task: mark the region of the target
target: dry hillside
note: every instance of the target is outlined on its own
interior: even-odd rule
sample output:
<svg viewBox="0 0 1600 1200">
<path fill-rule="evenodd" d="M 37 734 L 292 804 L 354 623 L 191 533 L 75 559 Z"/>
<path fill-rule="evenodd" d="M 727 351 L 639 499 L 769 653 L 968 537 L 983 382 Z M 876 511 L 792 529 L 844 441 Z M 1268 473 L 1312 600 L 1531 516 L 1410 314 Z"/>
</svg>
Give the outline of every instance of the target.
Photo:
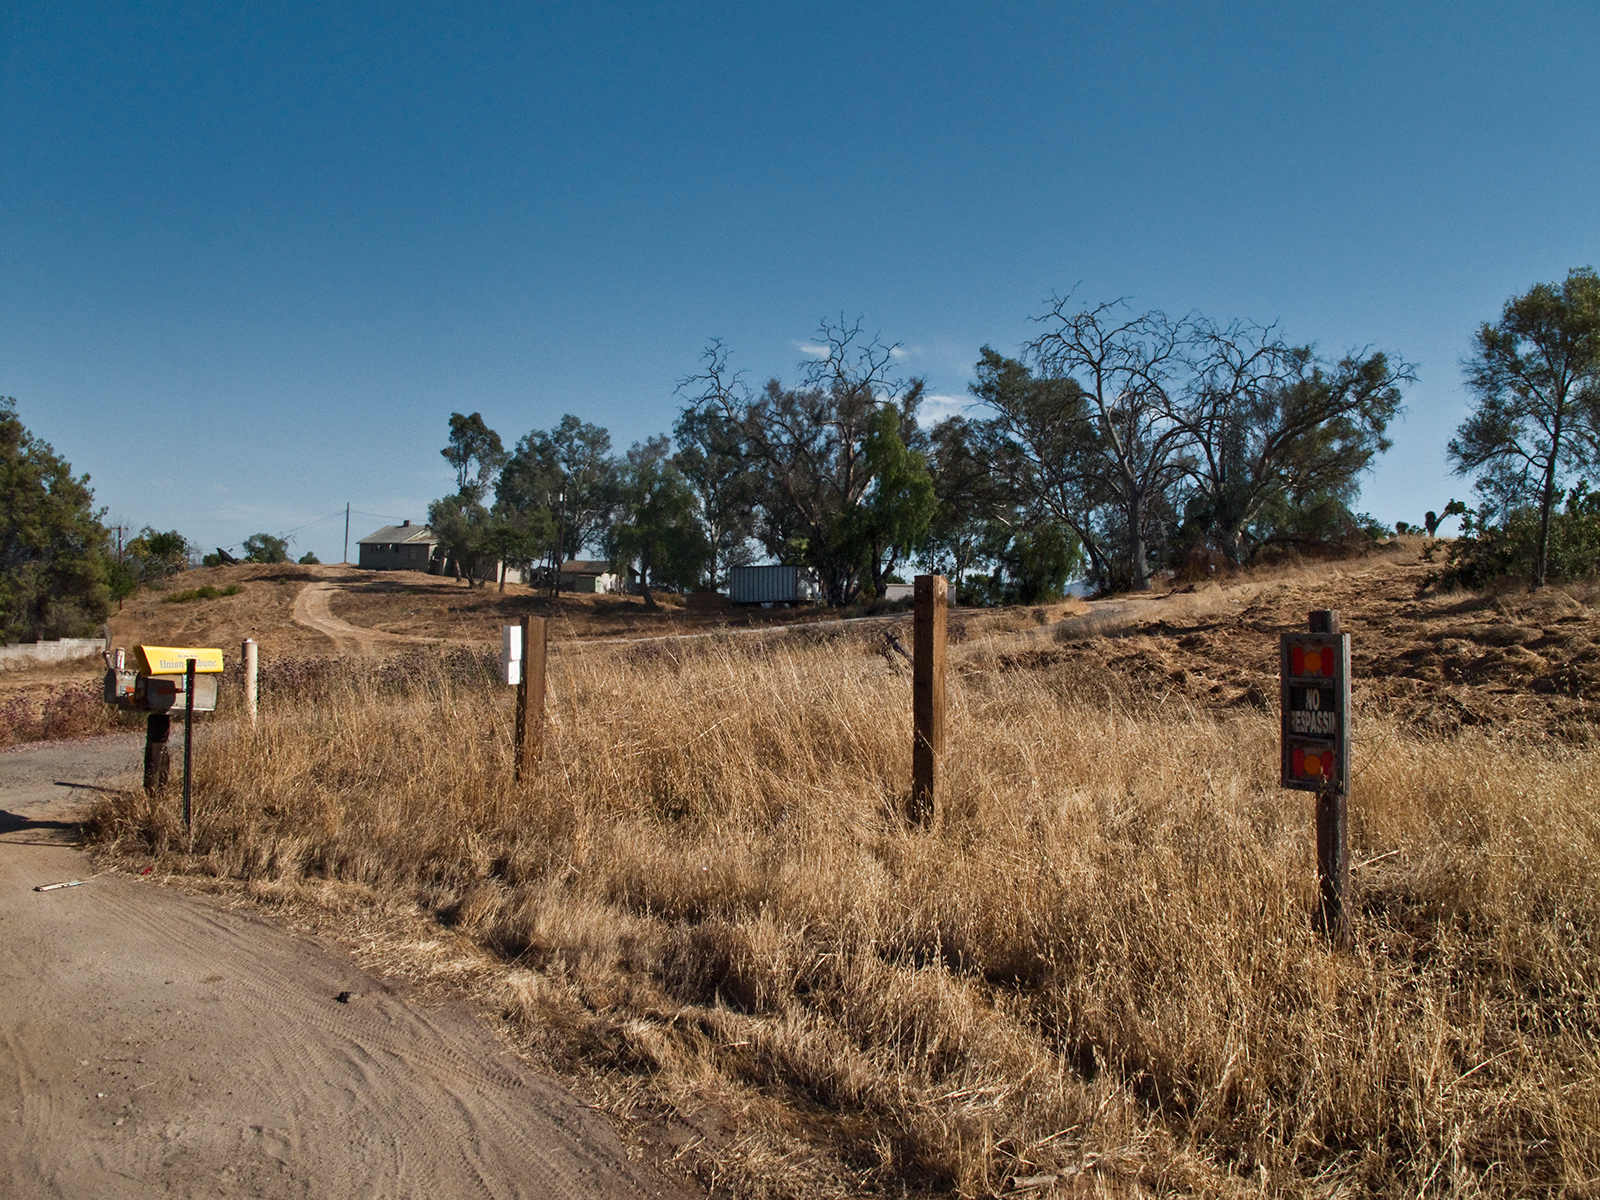
<svg viewBox="0 0 1600 1200">
<path fill-rule="evenodd" d="M 518 1051 L 584 1089 L 638 1148 L 708 1193 L 807 1199 L 848 1195 L 990 1196 L 1036 1185 L 1062 1195 L 1588 1195 L 1600 1177 L 1600 745 L 1592 735 L 1594 617 L 1587 592 L 1424 597 L 1418 544 L 1357 561 L 1260 574 L 1158 596 L 953 615 L 946 800 L 932 829 L 908 827 L 910 673 L 884 637 L 898 622 L 674 641 L 567 640 L 551 662 L 546 754 L 531 779 L 512 781 L 512 700 L 479 656 L 411 647 L 268 671 L 260 723 L 218 721 L 196 754 L 196 823 L 191 844 L 169 799 L 103 794 L 88 832 L 112 864 L 277 907 L 338 934 L 381 970 L 479 996 Z M 1323 605 L 1339 608 L 1355 642 L 1357 740 L 1351 813 L 1355 946 L 1341 955 L 1313 930 L 1316 878 L 1308 797 L 1277 787 L 1276 635 Z"/>
</svg>

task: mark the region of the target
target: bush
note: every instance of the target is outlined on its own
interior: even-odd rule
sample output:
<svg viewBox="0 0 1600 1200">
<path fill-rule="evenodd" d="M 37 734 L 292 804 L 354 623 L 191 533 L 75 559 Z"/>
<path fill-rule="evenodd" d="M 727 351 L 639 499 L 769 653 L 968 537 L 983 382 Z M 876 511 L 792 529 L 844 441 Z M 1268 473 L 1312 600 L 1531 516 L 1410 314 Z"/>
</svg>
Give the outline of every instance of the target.
<svg viewBox="0 0 1600 1200">
<path fill-rule="evenodd" d="M 1493 509 L 1487 502 L 1478 511 L 1464 510 L 1461 533 L 1451 545 L 1443 572 L 1431 573 L 1423 586 L 1444 590 L 1485 588 L 1505 579 L 1532 579 L 1538 548 L 1539 510 L 1531 505 L 1513 508 L 1496 524 Z M 1548 582 L 1575 582 L 1600 576 L 1600 493 L 1591 492 L 1586 481 L 1581 481 L 1567 493 L 1562 508 L 1551 512 L 1547 573 Z"/>
</svg>

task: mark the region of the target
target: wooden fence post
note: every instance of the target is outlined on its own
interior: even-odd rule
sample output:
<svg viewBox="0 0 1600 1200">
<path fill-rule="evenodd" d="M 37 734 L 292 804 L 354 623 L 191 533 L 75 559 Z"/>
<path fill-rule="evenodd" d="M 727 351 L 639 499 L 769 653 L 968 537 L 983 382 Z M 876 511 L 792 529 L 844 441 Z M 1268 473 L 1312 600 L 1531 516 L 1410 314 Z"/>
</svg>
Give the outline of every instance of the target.
<svg viewBox="0 0 1600 1200">
<path fill-rule="evenodd" d="M 243 670 L 244 702 L 247 715 L 252 725 L 256 723 L 258 710 L 258 646 L 254 639 L 245 639 L 242 644 L 241 655 Z"/>
<path fill-rule="evenodd" d="M 541 757 L 544 727 L 547 646 L 547 623 L 545 618 L 524 615 L 521 622 L 522 661 L 517 691 L 515 746 L 515 778 L 519 781 L 531 775 L 533 766 Z"/>
<path fill-rule="evenodd" d="M 948 584 L 945 577 L 937 575 L 917 575 L 914 584 L 913 714 L 914 718 L 913 779 L 907 817 L 915 824 L 931 824 L 940 802 L 940 776 L 945 747 L 945 663 Z"/>
<path fill-rule="evenodd" d="M 1316 792 L 1316 832 L 1320 901 L 1319 926 L 1338 949 L 1347 950 L 1351 943 L 1350 921 L 1346 906 L 1349 881 L 1348 802 L 1347 787 L 1338 789 L 1325 788 Z M 1307 627 L 1309 632 L 1338 635 L 1341 631 L 1338 611 L 1329 609 L 1311 611 Z"/>
</svg>

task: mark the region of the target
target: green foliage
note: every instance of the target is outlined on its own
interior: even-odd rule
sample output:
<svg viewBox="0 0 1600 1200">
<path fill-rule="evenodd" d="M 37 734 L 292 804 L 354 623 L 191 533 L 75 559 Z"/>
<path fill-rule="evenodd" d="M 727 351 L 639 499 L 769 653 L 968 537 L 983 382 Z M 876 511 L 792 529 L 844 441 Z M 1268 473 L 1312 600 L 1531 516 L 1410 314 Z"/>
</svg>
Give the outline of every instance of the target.
<svg viewBox="0 0 1600 1200">
<path fill-rule="evenodd" d="M 457 578 L 465 577 L 470 586 L 475 586 L 483 576 L 489 551 L 489 536 L 494 524 L 489 512 L 467 492 L 434 501 L 429 508 L 429 526 L 440 541 L 440 547 Z"/>
<path fill-rule="evenodd" d="M 759 479 L 743 452 L 737 427 L 722 411 L 692 407 L 682 410 L 673 430 L 679 448 L 673 462 L 693 491 L 696 499 L 695 517 L 708 548 L 707 581 L 713 589 L 726 584 L 731 568 L 750 564 L 756 557 L 751 543 L 756 527 L 756 508 L 760 494 Z"/>
<path fill-rule="evenodd" d="M 239 594 L 242 590 L 238 584 L 231 584 L 221 589 L 209 585 L 171 594 L 162 598 L 163 603 L 185 603 L 200 600 L 210 600 Z"/>
<path fill-rule="evenodd" d="M 881 595 L 892 571 L 926 546 L 936 500 L 926 457 L 906 444 L 915 434 L 914 420 L 892 405 L 883 405 L 870 419 L 864 441 L 865 461 L 873 482 L 857 513 L 856 528 L 874 593 Z"/>
<path fill-rule="evenodd" d="M 320 565 L 320 561 L 313 552 L 309 551 L 297 560 L 300 565 Z"/>
<path fill-rule="evenodd" d="M 108 535 L 92 506 L 93 495 L 86 476 L 74 477 L 69 464 L 24 429 L 11 398 L 0 398 L 0 643 L 89 634 L 110 610 L 104 549 Z"/>
<path fill-rule="evenodd" d="M 140 582 L 139 576 L 132 566 L 107 556 L 105 562 L 106 580 L 109 594 L 112 599 L 120 602 L 136 594 L 139 590 Z"/>
<path fill-rule="evenodd" d="M 1444 569 L 1430 575 L 1425 586 L 1446 590 L 1462 589 L 1477 590 L 1511 579 L 1531 579 L 1540 553 L 1541 513 L 1536 505 L 1521 505 L 1507 513 L 1488 501 L 1477 510 L 1464 511 L 1461 534 L 1451 542 Z M 1546 554 L 1546 582 L 1577 582 L 1600 577 L 1600 493 L 1591 491 L 1586 480 L 1581 480 L 1565 494 L 1563 507 L 1550 513 Z"/>
<path fill-rule="evenodd" d="M 191 547 L 184 537 L 176 530 L 158 531 L 147 525 L 124 547 L 124 561 L 136 574 L 142 583 L 154 583 L 188 569 Z"/>
<path fill-rule="evenodd" d="M 1448 453 L 1458 474 L 1476 476 L 1476 488 L 1490 512 L 1478 514 L 1480 534 L 1494 522 L 1508 533 L 1526 519 L 1517 514 L 1530 505 L 1537 513 L 1536 547 L 1529 564 L 1529 577 L 1535 588 L 1544 584 L 1550 565 L 1551 518 L 1567 478 L 1600 460 L 1600 278 L 1591 267 L 1571 270 L 1564 284 L 1536 284 L 1528 293 L 1508 300 L 1498 322 L 1479 327 L 1472 357 L 1465 363 L 1466 383 L 1477 399 L 1474 410 L 1449 444 Z"/>
<path fill-rule="evenodd" d="M 709 546 L 694 517 L 695 496 L 671 458 L 669 441 L 664 435 L 633 446 L 627 454 L 619 479 L 617 517 L 605 539 L 606 554 L 620 567 L 636 565 L 645 602 L 653 607 L 652 587 L 692 588 L 700 582 L 709 557 Z"/>
<path fill-rule="evenodd" d="M 481 500 L 487 491 L 493 476 L 506 462 L 507 457 L 498 434 L 487 427 L 480 414 L 476 412 L 468 416 L 452 412 L 449 421 L 449 440 L 441 454 L 456 469 L 458 492 L 471 494 L 474 500 Z"/>
<path fill-rule="evenodd" d="M 567 413 L 551 431 L 533 430 L 520 439 L 501 470 L 495 492 L 494 515 L 497 527 L 489 536 L 495 553 L 509 563 L 528 564 L 543 559 L 555 561 L 575 557 L 587 546 L 599 543 L 608 527 L 615 500 L 616 465 L 611 457 L 609 432 Z"/>
<path fill-rule="evenodd" d="M 845 606 L 898 561 L 908 537 L 920 540 L 926 530 L 926 518 L 902 511 L 906 505 L 931 504 L 931 495 L 915 481 L 916 467 L 888 442 L 882 410 L 888 409 L 899 419 L 898 441 L 921 457 L 915 414 L 925 389 L 922 381 L 890 378 L 896 348 L 863 338 L 860 323 L 832 325 L 824 321 L 816 334 L 826 353 L 802 364 L 802 386 L 787 389 L 775 378 L 754 394 L 728 365 L 726 349 L 714 340 L 706 350 L 704 372 L 681 383 L 679 392 L 689 400 L 691 414 L 715 414 L 733 434 L 755 485 L 755 536 L 778 561 L 802 564 L 814 570 L 830 606 Z M 904 471 L 875 492 L 878 466 Z M 868 441 L 874 429 L 881 431 L 875 462 Z M 882 496 L 877 513 L 871 512 L 874 496 Z"/>
<path fill-rule="evenodd" d="M 245 561 L 257 563 L 281 563 L 289 561 L 288 539 L 264 533 L 256 533 L 243 540 L 242 547 Z"/>
<path fill-rule="evenodd" d="M 1001 558 L 1006 580 L 1001 596 L 1003 603 L 1027 605 L 1060 599 L 1069 580 L 1082 569 L 1083 559 L 1080 545 L 1072 532 L 1055 521 L 1043 520 L 1017 534 Z"/>
</svg>

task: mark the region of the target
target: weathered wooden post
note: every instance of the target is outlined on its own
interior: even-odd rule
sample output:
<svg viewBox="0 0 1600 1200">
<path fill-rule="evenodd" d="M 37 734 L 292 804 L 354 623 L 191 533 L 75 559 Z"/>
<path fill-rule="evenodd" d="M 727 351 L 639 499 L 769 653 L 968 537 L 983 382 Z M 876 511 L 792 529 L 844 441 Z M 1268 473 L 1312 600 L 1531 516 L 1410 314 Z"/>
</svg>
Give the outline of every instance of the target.
<svg viewBox="0 0 1600 1200">
<path fill-rule="evenodd" d="M 1331 609 L 1310 612 L 1308 634 L 1282 634 L 1280 648 L 1282 732 L 1281 786 L 1316 792 L 1316 831 L 1320 903 L 1317 924 L 1338 949 L 1348 949 L 1352 940 L 1347 902 L 1349 876 L 1348 803 L 1350 772 L 1350 637 L 1340 632 L 1338 613 Z"/>
<path fill-rule="evenodd" d="M 530 775 L 542 752 L 545 700 L 547 640 L 547 623 L 545 618 L 524 615 L 521 622 L 520 633 L 521 662 L 517 688 L 515 739 L 515 778 L 519 781 Z"/>
<path fill-rule="evenodd" d="M 940 781 L 945 747 L 945 675 L 947 579 L 939 575 L 917 575 L 914 584 L 913 713 L 914 720 L 913 779 L 907 817 L 915 824 L 931 824 L 940 803 Z"/>
<path fill-rule="evenodd" d="M 170 762 L 169 741 L 171 725 L 170 713 L 163 712 L 150 712 L 147 717 L 147 732 L 144 756 L 143 787 L 146 794 L 153 796 L 165 787 L 170 777 Z"/>
<path fill-rule="evenodd" d="M 241 659 L 244 672 L 244 697 L 246 713 L 252 725 L 256 722 L 258 710 L 258 646 L 254 639 L 246 639 L 242 643 Z"/>
</svg>

